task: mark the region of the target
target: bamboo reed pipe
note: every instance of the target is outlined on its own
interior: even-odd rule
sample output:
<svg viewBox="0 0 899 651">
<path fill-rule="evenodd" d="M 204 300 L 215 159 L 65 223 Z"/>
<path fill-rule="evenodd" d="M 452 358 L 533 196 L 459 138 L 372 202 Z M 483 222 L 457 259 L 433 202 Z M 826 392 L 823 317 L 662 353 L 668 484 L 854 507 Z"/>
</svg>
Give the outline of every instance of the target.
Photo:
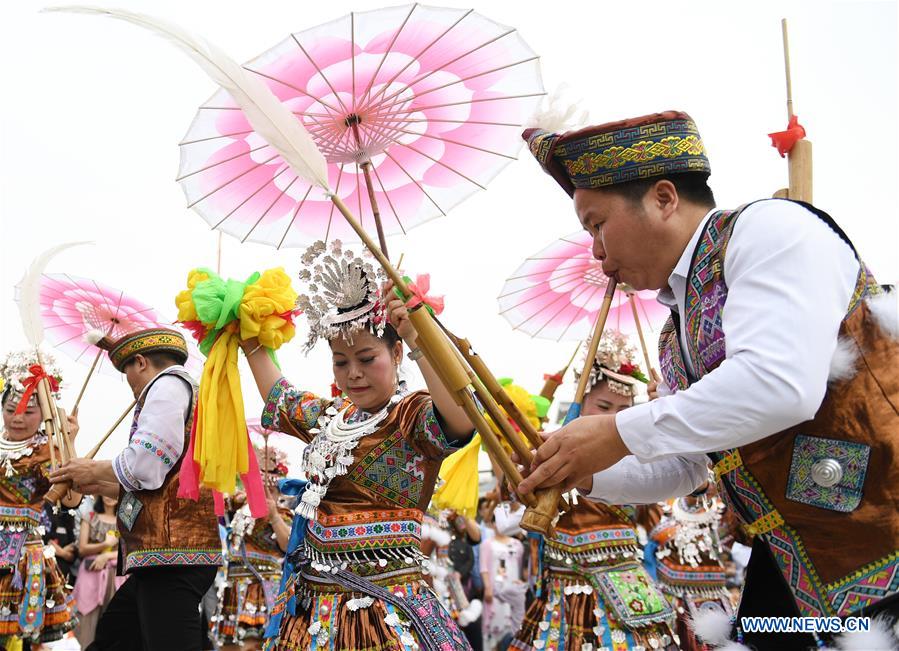
<svg viewBox="0 0 899 651">
<path fill-rule="evenodd" d="M 535 448 L 539 447 L 543 442 L 537 431 L 489 370 L 482 358 L 473 348 L 467 339 L 461 338 L 446 331 L 449 338 L 457 348 L 494 399 L 519 426 L 529 443 Z"/>
<path fill-rule="evenodd" d="M 418 344 L 441 380 L 473 424 L 481 433 L 485 444 L 497 455 L 496 460 L 516 486 L 523 480 L 515 466 L 505 454 L 499 441 L 478 408 L 468 388 L 470 380 L 455 351 L 438 327 L 428 310 L 422 309 L 410 312 L 410 320 L 416 328 L 418 335 Z M 340 198 L 331 194 L 331 200 L 383 268 L 401 294 L 408 297 L 411 293 L 401 275 L 390 263 L 388 258 L 375 244 Z M 558 502 L 561 495 L 561 488 L 539 490 L 536 496 L 526 494 L 521 497 L 530 508 L 537 506 L 542 507 L 542 511 L 529 518 L 527 512 L 522 520 L 523 526 L 527 518 L 528 526 L 543 526 L 540 532 L 548 534 L 551 530 L 551 524 L 558 513 Z M 495 402 L 489 392 L 477 396 L 484 403 Z"/>
<path fill-rule="evenodd" d="M 605 295 L 597 318 L 585 361 L 585 365 L 580 376 L 575 395 L 575 402 L 579 404 L 583 402 L 589 377 L 590 369 L 595 359 L 599 344 L 611 306 L 614 293 L 616 290 L 617 284 L 614 279 L 609 278 Z"/>
</svg>

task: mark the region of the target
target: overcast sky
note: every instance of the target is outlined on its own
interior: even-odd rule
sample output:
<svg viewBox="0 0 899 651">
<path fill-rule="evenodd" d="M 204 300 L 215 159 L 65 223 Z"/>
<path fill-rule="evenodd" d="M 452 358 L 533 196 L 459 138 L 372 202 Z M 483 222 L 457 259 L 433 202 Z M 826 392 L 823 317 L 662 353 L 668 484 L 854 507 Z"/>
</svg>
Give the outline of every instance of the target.
<svg viewBox="0 0 899 651">
<path fill-rule="evenodd" d="M 686 110 L 697 121 L 712 163 L 711 183 L 721 207 L 730 207 L 765 196 L 786 185 L 786 164 L 769 145 L 767 133 L 787 126 L 780 19 L 789 18 L 795 108 L 814 145 L 815 203 L 837 218 L 882 283 L 899 279 L 899 218 L 897 190 L 897 15 L 895 2 L 649 2 L 556 1 L 542 4 L 494 0 L 473 8 L 492 19 L 515 27 L 541 57 L 545 87 L 567 83 L 597 123 L 669 109 Z M 174 318 L 173 300 L 193 266 L 215 266 L 217 234 L 187 207 L 176 178 L 180 141 L 199 106 L 216 88 L 192 62 L 165 42 L 131 25 L 93 17 L 37 13 L 45 3 L 19 0 L 0 9 L 0 52 L 4 68 L 0 162 L 2 245 L 0 260 L 0 349 L 5 351 L 25 344 L 12 291 L 34 256 L 63 241 L 91 239 L 96 244 L 64 252 L 47 270 L 91 277 L 124 290 Z M 394 255 L 403 251 L 407 272 L 431 272 L 433 290 L 447 296 L 446 324 L 472 342 L 498 376 L 509 376 L 536 393 L 544 372 L 554 372 L 568 360 L 573 344 L 534 340 L 513 331 L 497 312 L 495 299 L 506 277 L 529 255 L 579 228 L 569 200 L 524 151 L 487 188 L 440 218 L 388 242 Z M 238 61 L 250 60 L 288 35 L 351 12 L 378 8 L 374 2 L 245 1 L 119 1 L 118 6 L 166 17 L 220 45 Z M 131 399 L 125 383 L 102 375 L 91 386 L 81 408 L 83 431 L 77 449 L 87 450 Z M 299 270 L 299 252 L 224 240 L 223 275 L 244 278 L 251 272 L 282 264 L 292 276 Z M 321 347 L 305 359 L 299 350 L 304 332 L 280 353 L 286 373 L 297 385 L 325 393 L 331 381 L 329 354 Z M 66 377 L 65 405 L 71 403 L 87 369 L 59 355 Z M 244 384 L 251 412 L 261 405 L 250 382 Z M 105 450 L 109 456 L 125 441 L 124 427 Z"/>
</svg>

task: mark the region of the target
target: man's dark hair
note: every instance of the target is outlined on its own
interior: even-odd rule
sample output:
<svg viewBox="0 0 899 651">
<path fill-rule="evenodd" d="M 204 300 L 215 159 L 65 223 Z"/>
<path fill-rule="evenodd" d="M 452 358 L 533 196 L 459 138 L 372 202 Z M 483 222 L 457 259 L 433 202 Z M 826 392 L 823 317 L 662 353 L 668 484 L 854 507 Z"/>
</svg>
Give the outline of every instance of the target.
<svg viewBox="0 0 899 651">
<path fill-rule="evenodd" d="M 635 203 L 640 201 L 650 189 L 660 180 L 667 180 L 674 185 L 679 197 L 698 205 L 712 208 L 716 205 L 713 193 L 708 184 L 709 174 L 694 172 L 689 172 L 642 180 L 638 180 L 606 187 L 602 189 L 623 197 Z"/>
<path fill-rule="evenodd" d="M 179 365 L 183 363 L 181 357 L 166 351 L 153 351 L 151 352 L 141 353 L 155 369 L 162 369 L 174 365 Z M 123 368 L 127 367 L 135 361 L 136 356 L 131 358 L 125 363 Z"/>
</svg>

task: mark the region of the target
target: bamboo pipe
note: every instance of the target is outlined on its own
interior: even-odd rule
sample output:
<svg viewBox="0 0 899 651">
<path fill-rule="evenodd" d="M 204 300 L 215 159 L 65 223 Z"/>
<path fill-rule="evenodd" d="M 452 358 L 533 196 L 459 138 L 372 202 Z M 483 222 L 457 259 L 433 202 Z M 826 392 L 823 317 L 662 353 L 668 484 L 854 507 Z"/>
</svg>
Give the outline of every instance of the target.
<svg viewBox="0 0 899 651">
<path fill-rule="evenodd" d="M 812 143 L 803 137 L 795 143 L 788 154 L 788 169 L 789 187 L 787 195 L 789 199 L 813 203 L 813 160 Z M 792 89 L 791 69 L 787 18 L 781 20 L 784 57 L 788 120 L 794 117 Z"/>
<path fill-rule="evenodd" d="M 579 404 L 583 403 L 586 392 L 587 383 L 589 379 L 589 371 L 595 359 L 599 344 L 611 306 L 612 301 L 617 284 L 613 278 L 609 278 L 605 295 L 597 318 L 585 361 L 585 365 L 580 376 L 575 395 L 575 402 Z"/>
<path fill-rule="evenodd" d="M 471 366 L 474 372 L 497 402 L 521 428 L 529 443 L 535 448 L 539 447 L 543 442 L 536 430 L 520 410 L 508 394 L 491 373 L 481 357 L 473 348 L 468 340 L 457 336 L 446 330 L 445 331 L 450 340 L 457 348 L 465 359 Z"/>
<path fill-rule="evenodd" d="M 43 499 L 48 503 L 55 504 L 72 492 L 72 483 L 68 481 L 52 485 L 50 489 L 45 495 Z M 114 425 L 109 430 L 84 458 L 91 459 L 98 453 L 101 447 L 134 407 L 137 401 L 135 399 L 116 421 Z"/>
<path fill-rule="evenodd" d="M 418 344 L 443 383 L 466 413 L 469 419 L 482 434 L 483 441 L 498 454 L 496 461 L 501 463 L 508 476 L 517 486 L 521 481 L 521 476 L 509 458 L 505 456 L 501 446 L 468 391 L 469 379 L 451 346 L 442 334 L 427 309 L 410 312 L 410 320 L 416 328 L 418 335 Z M 522 498 L 532 511 L 530 515 L 526 512 L 522 520 L 522 528 L 547 534 L 551 532 L 552 523 L 558 514 L 558 503 L 561 497 L 561 486 L 538 491 L 535 496 L 523 494 Z M 366 246 L 376 258 L 402 295 L 407 296 L 411 294 L 406 283 L 381 250 L 377 247 L 340 198 L 332 193 L 331 200 Z M 488 392 L 478 396 L 483 402 L 493 401 Z"/>
<path fill-rule="evenodd" d="M 638 337 L 640 342 L 646 366 L 647 377 L 651 377 L 651 371 L 652 367 L 641 324 L 639 319 L 637 307 L 636 303 L 635 294 L 631 293 L 629 296 L 629 300 L 631 307 L 635 325 L 637 330 Z"/>
<path fill-rule="evenodd" d="M 564 377 L 574 360 L 581 346 L 579 342 L 566 365 L 554 376 L 550 376 L 546 379 L 543 387 L 540 392 L 540 396 L 550 401 L 554 399 L 555 392 L 564 379 Z"/>
<path fill-rule="evenodd" d="M 55 447 L 56 441 L 56 425 L 54 421 L 52 409 L 50 407 L 47 387 L 44 380 L 40 380 L 37 387 L 38 401 L 41 411 L 45 430 L 50 444 L 51 470 L 55 470 L 58 466 L 56 456 L 56 451 Z"/>
</svg>

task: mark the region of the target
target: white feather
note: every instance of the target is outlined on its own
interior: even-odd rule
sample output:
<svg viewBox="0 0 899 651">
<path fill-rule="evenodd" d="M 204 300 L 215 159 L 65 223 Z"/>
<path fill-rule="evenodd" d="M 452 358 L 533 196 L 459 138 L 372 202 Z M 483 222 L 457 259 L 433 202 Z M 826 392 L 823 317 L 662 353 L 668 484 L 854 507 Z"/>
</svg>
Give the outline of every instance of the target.
<svg viewBox="0 0 899 651">
<path fill-rule="evenodd" d="M 43 339 L 44 331 L 40 313 L 40 289 L 42 276 L 50 260 L 63 250 L 75 246 L 89 243 L 87 242 L 71 242 L 56 246 L 42 253 L 33 261 L 20 282 L 16 287 L 16 297 L 22 323 L 24 334 L 30 345 L 36 347 L 40 345 Z"/>
<path fill-rule="evenodd" d="M 899 290 L 893 288 L 892 290 L 868 299 L 868 305 L 875 320 L 886 335 L 894 339 L 899 340 Z"/>
<path fill-rule="evenodd" d="M 289 109 L 283 105 L 259 77 L 247 71 L 216 46 L 170 22 L 127 10 L 85 6 L 59 6 L 47 8 L 43 11 L 79 13 L 105 16 L 133 23 L 160 35 L 186 53 L 218 84 L 228 92 L 243 111 L 248 121 L 258 135 L 277 151 L 296 174 L 329 193 L 326 161 L 307 131 Z"/>
<path fill-rule="evenodd" d="M 721 610 L 717 610 L 699 611 L 693 619 L 689 621 L 689 625 L 697 636 L 704 642 L 711 645 L 719 645 L 727 642 L 733 627 L 730 615 Z"/>
<path fill-rule="evenodd" d="M 526 128 L 535 128 L 554 133 L 563 132 L 581 127 L 588 121 L 588 111 L 580 109 L 579 103 L 565 98 L 568 88 L 566 84 L 561 84 L 549 95 L 545 98 L 526 124 Z"/>
<path fill-rule="evenodd" d="M 103 339 L 105 335 L 102 330 L 96 329 L 92 329 L 85 333 L 83 337 L 84 341 L 92 345 L 96 345 L 98 343 Z"/>
<path fill-rule="evenodd" d="M 831 360 L 830 368 L 828 378 L 828 383 L 833 383 L 849 379 L 855 375 L 859 355 L 858 350 L 853 340 L 848 337 L 839 337 L 837 346 Z"/>
<path fill-rule="evenodd" d="M 870 631 L 841 634 L 835 638 L 836 647 L 829 647 L 824 651 L 893 651 L 899 647 L 899 640 L 891 630 L 890 622 L 883 618 L 875 618 L 871 620 Z"/>
</svg>

